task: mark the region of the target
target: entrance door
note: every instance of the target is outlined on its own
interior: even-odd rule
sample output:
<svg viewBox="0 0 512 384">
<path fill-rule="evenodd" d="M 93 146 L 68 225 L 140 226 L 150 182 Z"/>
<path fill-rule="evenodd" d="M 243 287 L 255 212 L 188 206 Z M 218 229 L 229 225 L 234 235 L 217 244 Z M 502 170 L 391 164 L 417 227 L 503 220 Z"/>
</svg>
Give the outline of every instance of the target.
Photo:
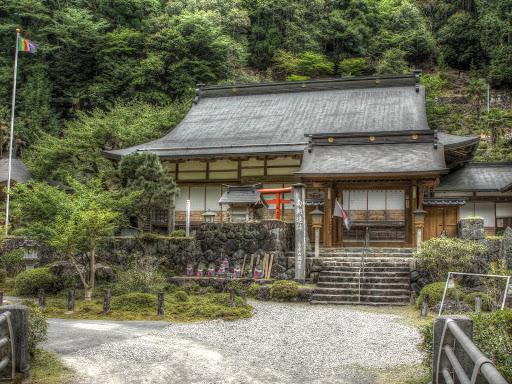
<svg viewBox="0 0 512 384">
<path fill-rule="evenodd" d="M 395 190 L 350 190 L 338 191 L 338 197 L 342 197 L 343 205 L 348 214 L 351 224 L 350 231 L 343 226 L 341 219 L 334 218 L 338 221 L 337 231 L 342 232 L 343 246 L 353 246 L 364 241 L 365 232 L 368 226 L 370 229 L 370 239 L 372 242 L 389 243 L 401 243 L 405 242 L 405 190 L 401 189 Z"/>
<path fill-rule="evenodd" d="M 424 209 L 427 213 L 425 216 L 425 226 L 424 241 L 434 237 L 439 237 L 442 231 L 447 231 L 449 237 L 457 237 L 457 207 L 433 207 L 425 206 Z"/>
</svg>

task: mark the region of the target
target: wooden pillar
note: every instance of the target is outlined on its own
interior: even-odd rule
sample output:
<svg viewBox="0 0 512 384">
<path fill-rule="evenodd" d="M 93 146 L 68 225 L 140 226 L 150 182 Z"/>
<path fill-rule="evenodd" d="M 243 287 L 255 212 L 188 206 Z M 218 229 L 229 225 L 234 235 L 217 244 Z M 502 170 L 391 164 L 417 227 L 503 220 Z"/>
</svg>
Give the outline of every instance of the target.
<svg viewBox="0 0 512 384">
<path fill-rule="evenodd" d="M 333 236 L 333 220 L 332 216 L 333 196 L 333 190 L 332 185 L 325 187 L 324 204 L 325 221 L 324 226 L 324 243 L 327 248 L 332 248 L 333 242 L 332 244 Z"/>
</svg>

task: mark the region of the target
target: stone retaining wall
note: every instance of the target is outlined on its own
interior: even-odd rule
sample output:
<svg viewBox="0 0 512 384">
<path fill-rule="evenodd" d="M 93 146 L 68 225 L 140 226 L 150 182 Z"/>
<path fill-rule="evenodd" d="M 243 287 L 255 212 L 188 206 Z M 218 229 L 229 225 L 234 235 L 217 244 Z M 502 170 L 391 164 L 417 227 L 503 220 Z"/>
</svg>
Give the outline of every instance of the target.
<svg viewBox="0 0 512 384">
<path fill-rule="evenodd" d="M 164 238 L 150 239 L 144 243 L 149 255 L 163 260 L 163 264 L 166 268 L 175 270 L 179 274 L 183 275 L 188 264 L 196 268 L 201 264 L 208 266 L 211 262 L 218 268 L 222 260 L 228 260 L 231 268 L 237 265 L 242 266 L 245 254 L 247 255 L 246 266 L 249 266 L 251 254 L 255 254 L 255 260 L 258 255 L 274 254 L 274 262 L 271 277 L 277 279 L 292 279 L 294 275 L 294 257 L 289 257 L 288 252 L 293 251 L 294 231 L 294 223 L 288 223 L 278 220 L 263 220 L 259 222 L 231 223 L 202 223 L 191 238 Z M 97 251 L 97 260 L 99 264 L 128 265 L 130 255 L 142 252 L 142 248 L 134 237 L 113 237 L 104 239 Z M 40 259 L 40 267 L 59 260 L 54 251 L 44 245 L 39 251 Z M 22 246 L 23 238 L 10 238 L 0 252 L 11 251 Z M 309 261 L 307 275 L 311 272 L 312 261 Z"/>
</svg>

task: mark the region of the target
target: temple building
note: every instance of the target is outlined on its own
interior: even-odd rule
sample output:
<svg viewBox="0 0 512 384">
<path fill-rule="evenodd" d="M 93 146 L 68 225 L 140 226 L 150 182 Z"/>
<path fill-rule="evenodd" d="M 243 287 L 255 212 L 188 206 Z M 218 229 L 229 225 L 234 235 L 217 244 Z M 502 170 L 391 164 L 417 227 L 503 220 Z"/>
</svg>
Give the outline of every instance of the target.
<svg viewBox="0 0 512 384">
<path fill-rule="evenodd" d="M 324 247 L 344 247 L 362 245 L 365 228 L 371 228 L 371 238 L 373 246 L 415 247 L 417 242 L 413 213 L 418 208 L 426 210 L 424 239 L 439 236 L 442 230 L 455 237 L 457 221 L 467 215 L 483 215 L 490 233 L 512 221 L 512 165 L 482 165 L 470 164 L 480 141 L 480 137 L 461 137 L 434 131 L 428 125 L 425 104 L 425 89 L 419 82 L 421 70 L 412 74 L 243 85 L 199 87 L 191 110 L 179 125 L 163 138 L 130 148 L 103 152 L 106 157 L 117 160 L 128 153 L 148 151 L 156 153 L 180 186 L 181 192 L 175 203 L 174 214 L 153 215 L 152 231 L 168 232 L 173 228 L 172 216 L 178 226 L 184 223 L 186 201 L 190 200 L 192 222 L 200 222 L 208 210 L 216 214 L 215 221 L 230 221 L 230 210 L 219 203 L 228 186 L 260 185 L 261 190 L 291 187 L 295 182 L 307 185 L 306 207 L 309 212 L 317 208 L 326 213 L 320 241 Z M 280 208 L 283 220 L 293 220 L 291 193 L 284 193 Z M 336 201 L 340 202 L 348 213 L 351 223 L 350 231 L 344 227 L 342 220 L 333 216 Z M 261 218 L 273 218 L 276 210 L 274 196 L 264 195 L 269 209 L 259 209 Z"/>
</svg>

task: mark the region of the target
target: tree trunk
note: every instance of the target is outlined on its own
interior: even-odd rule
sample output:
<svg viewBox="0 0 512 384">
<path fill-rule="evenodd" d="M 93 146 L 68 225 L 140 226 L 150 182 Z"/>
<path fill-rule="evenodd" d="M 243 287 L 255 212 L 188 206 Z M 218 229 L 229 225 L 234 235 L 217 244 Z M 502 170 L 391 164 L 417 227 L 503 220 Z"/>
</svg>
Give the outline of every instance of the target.
<svg viewBox="0 0 512 384">
<path fill-rule="evenodd" d="M 91 299 L 95 284 L 95 246 L 94 246 L 90 248 L 90 258 L 89 265 L 90 263 L 89 278 L 89 283 L 87 288 L 85 288 L 85 301 L 90 301 Z"/>
<path fill-rule="evenodd" d="M 85 301 L 91 301 L 92 297 L 93 289 L 90 285 L 85 288 Z"/>
</svg>

